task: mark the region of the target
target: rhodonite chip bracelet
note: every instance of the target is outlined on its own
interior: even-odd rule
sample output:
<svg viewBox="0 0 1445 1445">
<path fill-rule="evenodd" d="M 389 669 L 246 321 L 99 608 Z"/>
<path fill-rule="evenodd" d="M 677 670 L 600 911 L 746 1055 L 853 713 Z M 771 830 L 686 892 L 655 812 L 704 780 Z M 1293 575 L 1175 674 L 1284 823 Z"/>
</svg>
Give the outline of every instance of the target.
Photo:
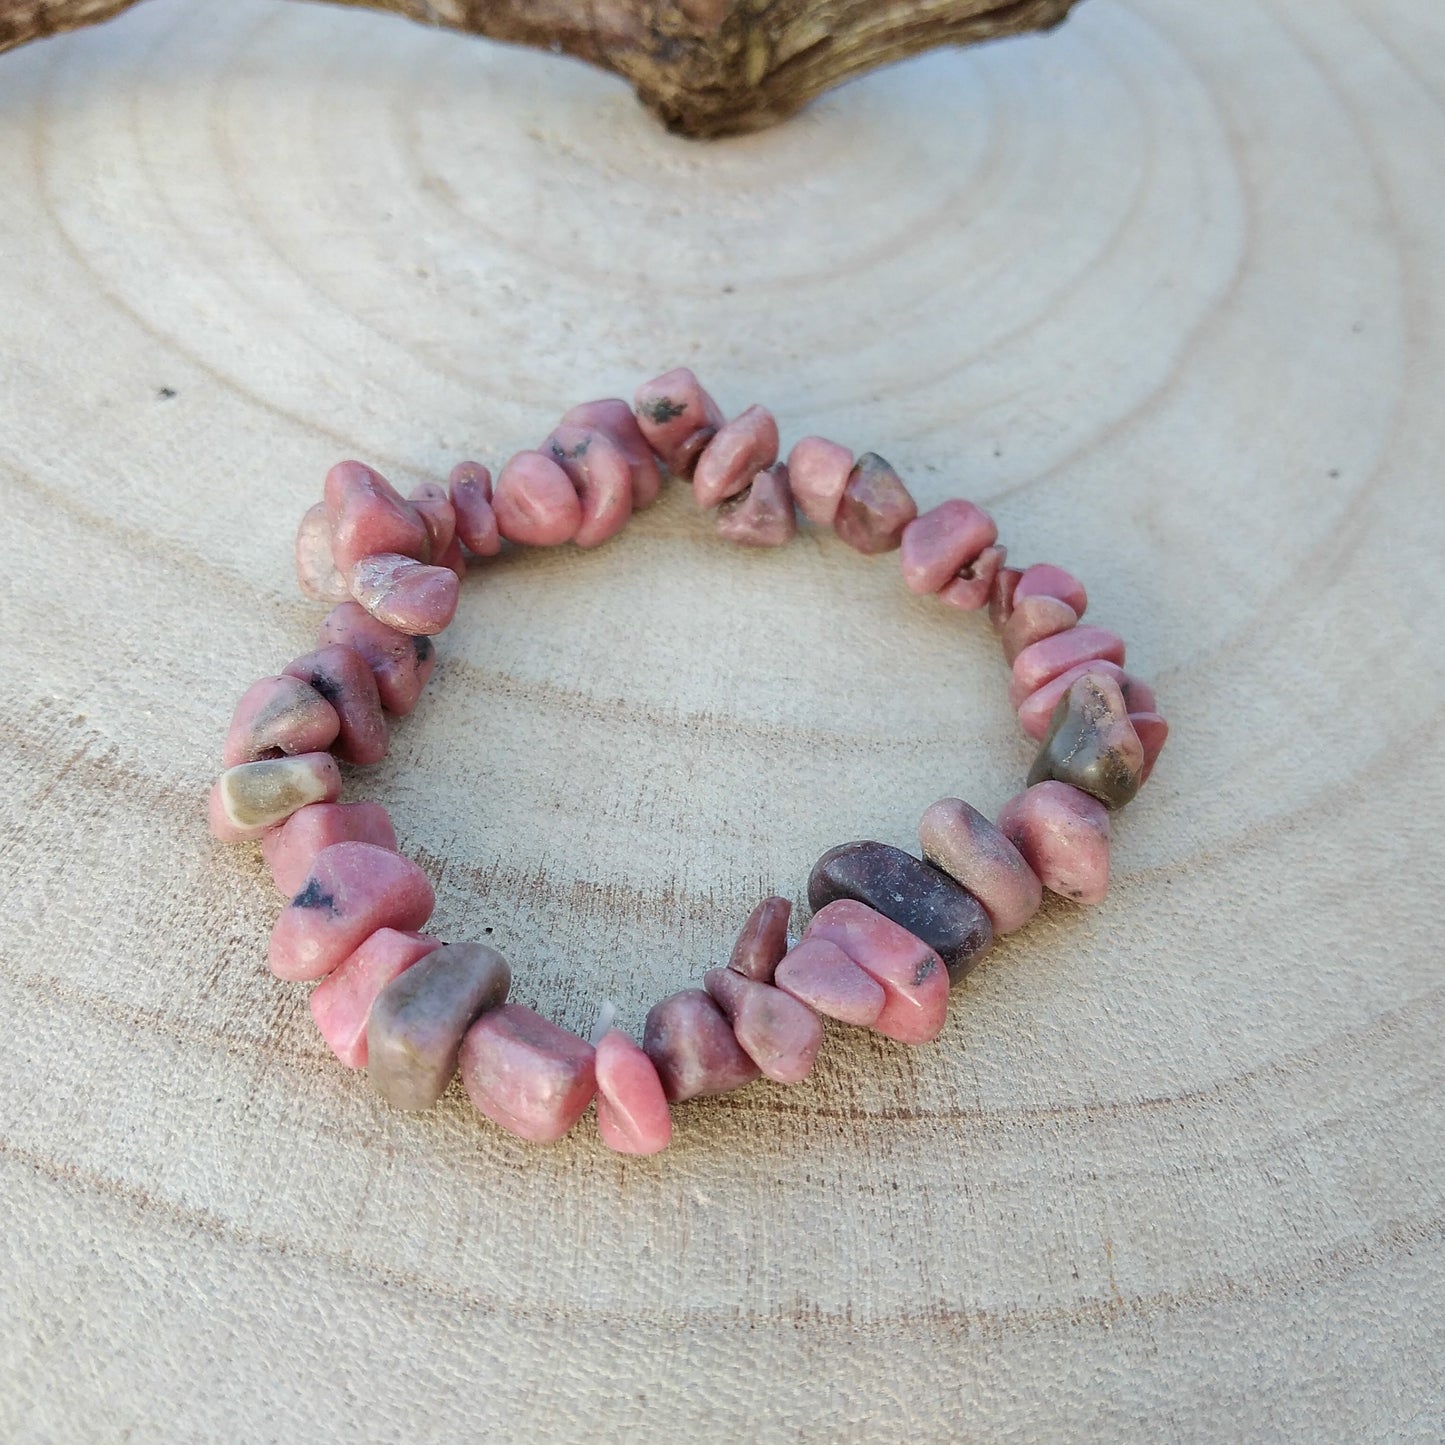
<svg viewBox="0 0 1445 1445">
<path fill-rule="evenodd" d="M 970 500 L 950 500 L 920 515 L 904 483 L 883 457 L 805 436 L 781 462 L 778 426 L 767 409 L 753 405 L 729 422 L 687 368 L 642 385 L 632 407 L 615 398 L 575 406 L 539 448 L 518 453 L 496 475 L 472 461 L 405 497 L 360 462 L 337 464 L 296 534 L 296 573 L 305 596 L 332 605 L 312 649 L 243 693 L 224 741 L 223 772 L 210 794 L 210 828 L 221 841 L 257 840 L 285 903 L 270 936 L 269 966 L 281 980 L 316 981 L 309 1002 L 322 1036 L 344 1066 L 364 1069 L 391 1106 L 418 1111 L 435 1104 L 457 1072 L 479 1112 L 527 1141 L 555 1141 L 572 1129 L 595 1099 L 600 1138 L 620 1153 L 653 1154 L 671 1142 L 671 1104 L 768 1079 L 788 1085 L 809 1074 L 823 1040 L 822 1016 L 916 1045 L 939 1036 L 951 986 L 978 963 L 995 938 L 1027 924 L 1047 889 L 1083 905 L 1100 902 L 1109 883 L 1110 813 L 1128 803 L 1148 778 L 1168 733 L 1149 686 L 1125 671 L 1125 641 L 1112 630 L 1084 623 L 1086 589 L 1057 565 L 1009 566 L 993 520 Z M 955 797 L 932 803 L 919 822 L 920 857 L 876 842 L 851 842 L 825 852 L 808 879 L 811 920 L 795 942 L 786 898 L 764 898 L 744 924 L 728 963 L 650 1009 L 640 1045 L 603 1015 L 590 1042 L 509 999 L 510 964 L 484 943 L 446 943 L 424 932 L 435 898 L 423 869 L 400 854 L 389 814 L 376 802 L 340 802 L 340 762 L 363 767 L 386 756 L 389 718 L 410 714 L 435 667 L 434 638 L 451 623 L 469 562 L 514 546 L 600 545 L 658 497 L 665 474 L 690 480 L 698 506 L 715 510 L 719 535 L 744 546 L 783 546 L 797 533 L 796 510 L 865 555 L 899 550 L 905 587 L 965 611 L 987 611 L 1011 670 L 1009 701 L 1040 748 L 1024 788 L 993 821 Z"/>
</svg>

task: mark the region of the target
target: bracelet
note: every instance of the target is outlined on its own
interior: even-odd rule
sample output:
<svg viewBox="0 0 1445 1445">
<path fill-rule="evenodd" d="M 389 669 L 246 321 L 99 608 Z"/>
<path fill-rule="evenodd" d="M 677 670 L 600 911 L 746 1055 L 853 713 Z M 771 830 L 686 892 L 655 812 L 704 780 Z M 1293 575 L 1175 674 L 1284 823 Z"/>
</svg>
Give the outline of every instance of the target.
<svg viewBox="0 0 1445 1445">
<path fill-rule="evenodd" d="M 313 649 L 244 692 L 225 737 L 224 771 L 210 792 L 210 829 L 220 841 L 256 840 L 285 903 L 270 936 L 269 966 L 280 979 L 317 982 L 309 1001 L 322 1037 L 344 1066 L 364 1069 L 385 1101 L 404 1111 L 430 1108 L 458 1074 L 479 1112 L 527 1141 L 559 1140 L 595 1101 L 600 1138 L 619 1153 L 654 1154 L 671 1142 L 671 1104 L 768 1080 L 795 1084 L 811 1071 L 828 1017 L 910 1045 L 936 1039 L 945 1021 L 950 985 L 972 970 L 999 936 L 1024 926 L 1047 890 L 1080 904 L 1099 903 L 1108 888 L 1110 812 L 1127 804 L 1150 775 L 1169 732 L 1149 686 L 1124 671 L 1125 641 L 1111 630 L 1081 623 L 1088 597 L 1077 579 L 1053 564 L 1009 568 L 992 518 L 971 501 L 952 499 L 920 515 L 904 483 L 883 457 L 806 436 L 780 462 L 778 425 L 767 409 L 754 405 L 729 422 L 685 367 L 642 385 L 632 407 L 614 398 L 573 407 L 540 449 L 518 452 L 496 475 L 472 461 L 405 497 L 360 462 L 337 464 L 296 533 L 296 577 L 305 596 L 332 604 Z M 436 900 L 422 868 L 400 854 L 389 814 L 375 802 L 341 802 L 339 761 L 364 767 L 386 756 L 389 716 L 409 715 L 435 668 L 434 638 L 452 621 L 469 563 L 513 546 L 600 545 L 658 497 L 665 474 L 690 480 L 698 506 L 715 510 L 718 534 L 743 546 L 783 546 L 797 533 L 797 511 L 866 556 L 899 550 L 905 586 L 964 611 L 986 610 L 1011 668 L 1009 699 L 1025 732 L 1041 744 L 1025 785 L 992 822 L 963 800 L 943 798 L 920 819 L 920 857 L 874 841 L 852 842 L 825 852 L 808 879 L 809 923 L 798 941 L 789 936 L 790 901 L 769 896 L 747 918 L 728 962 L 648 1012 L 640 1045 L 617 1026 L 605 1002 L 590 1042 L 509 1001 L 510 965 L 484 943 L 446 943 L 423 932 Z"/>
</svg>

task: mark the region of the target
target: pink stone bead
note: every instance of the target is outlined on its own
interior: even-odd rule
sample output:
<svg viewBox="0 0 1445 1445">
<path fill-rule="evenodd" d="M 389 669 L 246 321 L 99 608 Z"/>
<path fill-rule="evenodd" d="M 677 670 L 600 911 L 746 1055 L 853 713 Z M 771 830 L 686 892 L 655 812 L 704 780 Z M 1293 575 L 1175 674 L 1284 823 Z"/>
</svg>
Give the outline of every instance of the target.
<svg viewBox="0 0 1445 1445">
<path fill-rule="evenodd" d="M 620 445 L 602 430 L 563 423 L 552 434 L 543 448 L 563 470 L 577 493 L 581 507 L 581 521 L 572 539 L 579 548 L 590 548 L 600 545 L 622 530 L 631 517 L 633 491 L 632 468 Z"/>
<path fill-rule="evenodd" d="M 765 983 L 771 982 L 777 967 L 786 953 L 788 945 L 787 931 L 792 905 L 788 899 L 775 895 L 764 899 L 749 915 L 733 947 L 728 966 L 743 977 Z"/>
<path fill-rule="evenodd" d="M 1001 566 L 994 579 L 990 592 L 988 604 L 988 614 L 990 623 L 996 631 L 1001 631 L 1011 616 L 1017 584 L 1022 574 L 1018 569 Z"/>
<path fill-rule="evenodd" d="M 430 558 L 430 537 L 422 518 L 380 474 L 358 462 L 348 461 L 335 465 L 327 475 L 324 492 L 334 562 L 344 577 L 361 558 L 380 553 L 394 553 L 425 561 Z"/>
<path fill-rule="evenodd" d="M 223 763 L 228 767 L 270 756 L 326 751 L 339 735 L 340 721 L 334 708 L 312 686 L 292 676 L 266 677 L 253 684 L 242 696 L 233 715 L 223 749 Z"/>
<path fill-rule="evenodd" d="M 985 907 L 996 934 L 1005 934 L 1019 929 L 1035 915 L 1043 898 L 1041 881 L 1015 847 L 983 814 L 962 800 L 946 797 L 928 808 L 920 821 L 919 833 L 924 859 L 966 888 Z"/>
<path fill-rule="evenodd" d="M 999 815 L 998 825 L 1050 891 L 1082 904 L 1097 904 L 1106 896 L 1109 877 L 1109 812 L 1101 802 L 1064 783 L 1051 780 L 1034 785 L 1008 802 Z"/>
<path fill-rule="evenodd" d="M 906 588 L 917 594 L 937 593 L 997 540 L 997 528 L 992 518 L 969 500 L 951 499 L 917 517 L 904 528 L 901 540 L 901 565 Z"/>
<path fill-rule="evenodd" d="M 1035 596 L 1048 596 L 1066 602 L 1081 619 L 1087 608 L 1087 595 L 1083 584 L 1065 570 L 1051 564 L 1036 564 L 1023 571 L 1014 593 L 1015 606 L 1025 598 Z"/>
<path fill-rule="evenodd" d="M 842 494 L 834 520 L 834 532 L 845 544 L 866 555 L 875 555 L 896 549 L 900 545 L 903 531 L 917 515 L 916 504 L 898 474 L 886 460 L 874 453 L 865 453 L 857 459 Z"/>
<path fill-rule="evenodd" d="M 233 842 L 261 838 L 265 832 L 308 804 L 336 799 L 342 786 L 335 760 L 329 753 L 311 753 L 239 764 L 223 773 L 211 790 L 208 806 L 211 833 L 220 841 Z"/>
<path fill-rule="evenodd" d="M 459 1055 L 460 1074 L 472 1103 L 483 1115 L 526 1141 L 552 1143 L 567 1133 L 580 1118 L 596 1094 L 595 1052 L 591 1045 L 524 1006 L 504 1004 L 483 1014 L 467 1031 Z"/>
<path fill-rule="evenodd" d="M 735 1038 L 767 1079 L 784 1084 L 798 1083 L 810 1073 L 823 1040 L 823 1029 L 817 1014 L 794 996 L 774 986 L 750 980 L 728 968 L 711 969 L 704 977 L 705 988 L 733 1025 Z"/>
<path fill-rule="evenodd" d="M 304 513 L 296 537 L 295 562 L 298 585 L 303 595 L 313 600 L 336 602 L 350 596 L 345 580 L 337 568 L 332 554 L 330 525 L 324 503 L 316 503 Z"/>
<path fill-rule="evenodd" d="M 279 892 L 289 900 L 303 887 L 317 856 L 331 844 L 347 841 L 365 842 L 396 851 L 398 846 L 395 832 L 385 808 L 374 802 L 339 803 L 323 802 L 302 807 L 281 824 L 269 830 L 261 840 L 262 854 Z"/>
<path fill-rule="evenodd" d="M 1130 712 L 1129 719 L 1144 749 L 1144 761 L 1140 777 L 1141 785 L 1148 780 L 1168 737 L 1169 727 L 1167 721 L 1155 711 L 1143 712 Z"/>
<path fill-rule="evenodd" d="M 621 448 L 631 468 L 633 510 L 641 510 L 653 505 L 659 494 L 662 480 L 657 460 L 628 404 L 621 399 L 611 398 L 580 404 L 573 407 L 562 418 L 563 424 L 597 429 L 606 433 Z"/>
<path fill-rule="evenodd" d="M 283 669 L 285 674 L 308 683 L 328 701 L 338 716 L 340 728 L 333 750 L 339 758 L 357 765 L 370 765 L 381 761 L 387 753 L 389 740 L 387 727 L 373 673 L 360 653 L 350 647 L 334 643 L 296 658 Z"/>
<path fill-rule="evenodd" d="M 796 536 L 797 524 L 786 465 L 777 463 L 757 474 L 745 490 L 722 503 L 718 509 L 717 532 L 723 539 L 740 545 L 758 547 L 775 547 L 785 545 Z"/>
<path fill-rule="evenodd" d="M 738 1042 L 728 1021 L 707 993 L 694 988 L 673 994 L 653 1006 L 646 1018 L 642 1046 L 657 1070 L 669 1102 L 676 1103 L 699 1096 L 725 1093 L 760 1078 L 760 1071 Z"/>
<path fill-rule="evenodd" d="M 936 1038 L 946 1022 L 949 978 L 941 957 L 906 930 L 866 905 L 851 899 L 839 899 L 816 912 L 804 936 L 833 943 L 883 987 L 887 1002 L 871 1028 L 885 1036 L 907 1044 L 920 1044 Z"/>
<path fill-rule="evenodd" d="M 415 863 L 386 848 L 365 842 L 343 841 L 325 848 L 316 858 L 304 884 L 273 925 L 269 947 L 269 965 L 278 978 L 294 981 L 320 978 L 333 971 L 373 933 L 384 926 L 403 931 L 419 930 L 431 915 L 435 895 L 424 873 Z"/>
<path fill-rule="evenodd" d="M 618 1153 L 634 1155 L 652 1155 L 667 1147 L 672 1138 L 672 1120 L 666 1096 L 656 1069 L 644 1051 L 621 1030 L 611 1029 L 596 1045 L 595 1067 L 597 1091 L 596 1112 L 599 1135 L 606 1146 Z"/>
<path fill-rule="evenodd" d="M 1105 660 L 1091 659 L 1070 668 L 1028 696 L 1018 709 L 1019 722 L 1026 735 L 1040 742 L 1046 734 L 1054 709 L 1073 683 L 1081 677 L 1095 672 L 1109 675 L 1122 684 L 1126 675 L 1117 663 Z"/>
<path fill-rule="evenodd" d="M 801 1001 L 817 1013 L 855 1026 L 872 1027 L 889 1001 L 883 987 L 835 944 L 819 938 L 805 939 L 787 953 L 778 966 L 774 978 L 774 985 Z"/>
<path fill-rule="evenodd" d="M 1034 692 L 1077 665 L 1098 660 L 1111 661 L 1122 666 L 1125 660 L 1125 642 L 1116 632 L 1095 626 L 1079 626 L 1043 639 L 1026 648 L 1014 659 L 1009 690 L 1009 702 L 1016 710 Z"/>
<path fill-rule="evenodd" d="M 323 649 L 335 645 L 345 646 L 359 655 L 370 670 L 382 707 L 395 716 L 406 716 L 414 710 L 421 692 L 435 671 L 436 659 L 435 646 L 428 636 L 406 634 L 374 618 L 358 604 L 352 601 L 339 605 L 324 620 L 318 632 L 318 641 Z"/>
<path fill-rule="evenodd" d="M 375 999 L 388 984 L 421 958 L 441 947 L 440 941 L 424 934 L 382 927 L 370 936 L 310 992 L 310 1008 L 320 1033 L 341 1063 L 349 1069 L 365 1068 L 368 1062 L 367 1021 Z"/>
<path fill-rule="evenodd" d="M 690 476 L 700 454 L 723 424 L 722 412 L 689 368 L 678 368 L 641 385 L 635 394 L 634 407 L 639 427 L 649 445 L 672 475 L 682 478 Z"/>
<path fill-rule="evenodd" d="M 720 428 L 697 460 L 693 475 L 694 498 L 699 508 L 712 508 L 744 490 L 758 473 L 772 466 L 778 459 L 779 435 L 776 420 L 766 408 L 755 404 Z"/>
<path fill-rule="evenodd" d="M 1121 673 L 1118 678 L 1127 709 L 1131 713 L 1153 713 L 1158 711 L 1154 691 L 1148 684 L 1128 673 Z"/>
<path fill-rule="evenodd" d="M 1078 616 L 1068 604 L 1050 596 L 1038 595 L 1016 600 L 1011 616 L 1001 632 L 1001 643 L 1005 659 L 1011 665 L 1022 651 L 1033 643 L 1076 627 Z"/>
<path fill-rule="evenodd" d="M 433 636 L 444 630 L 454 618 L 459 599 L 459 577 L 449 567 L 424 564 L 400 554 L 382 553 L 362 558 L 349 569 L 348 580 L 354 599 L 370 614 L 382 623 L 407 634 Z"/>
<path fill-rule="evenodd" d="M 437 558 L 437 565 L 448 568 L 457 576 L 459 583 L 465 581 L 467 565 L 459 537 L 454 536 L 448 546 Z"/>
<path fill-rule="evenodd" d="M 420 515 L 427 530 L 430 542 L 430 556 L 438 560 L 447 550 L 455 536 L 456 516 L 447 489 L 434 482 L 423 482 L 415 488 L 408 499 L 411 506 Z"/>
<path fill-rule="evenodd" d="M 527 546 L 555 546 L 570 541 L 576 536 L 583 519 L 582 506 L 575 489 L 567 474 L 553 458 L 538 451 L 523 451 L 512 457 L 503 467 L 496 481 L 492 504 L 501 535 L 509 541 Z"/>
<path fill-rule="evenodd" d="M 474 555 L 488 557 L 497 555 L 502 544 L 492 503 L 492 487 L 489 469 L 474 461 L 463 461 L 453 468 L 449 481 L 449 494 L 456 520 L 456 536 Z"/>
<path fill-rule="evenodd" d="M 794 498 L 808 520 L 818 526 L 833 527 L 840 500 L 854 465 L 853 453 L 839 444 L 818 436 L 808 436 L 798 441 L 790 451 L 787 462 Z"/>
<path fill-rule="evenodd" d="M 941 601 L 960 610 L 977 611 L 985 607 L 992 595 L 995 579 L 1007 555 L 1007 548 L 997 544 L 985 548 L 973 561 L 962 568 L 958 577 L 941 589 L 937 595 Z"/>
</svg>

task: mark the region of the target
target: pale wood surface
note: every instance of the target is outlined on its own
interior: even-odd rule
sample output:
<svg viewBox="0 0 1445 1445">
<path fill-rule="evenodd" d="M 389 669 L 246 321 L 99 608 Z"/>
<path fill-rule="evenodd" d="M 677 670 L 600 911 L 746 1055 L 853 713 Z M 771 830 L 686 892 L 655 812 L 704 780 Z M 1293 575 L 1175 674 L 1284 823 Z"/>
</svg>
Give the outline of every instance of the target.
<svg viewBox="0 0 1445 1445">
<path fill-rule="evenodd" d="M 4 532 L 0 963 L 1 1436 L 6 1440 L 1437 1440 L 1445 1431 L 1441 653 L 1445 340 L 1445 22 L 1417 0 L 1092 2 L 1054 37 L 922 60 L 846 88 L 779 131 L 703 149 L 661 134 L 620 84 L 571 64 L 321 7 L 153 0 L 111 26 L 0 59 L 0 513 Z M 307 645 L 318 614 L 294 595 L 289 535 L 332 459 L 355 453 L 409 482 L 537 441 L 565 404 L 689 361 L 731 409 L 769 400 L 790 436 L 816 428 L 890 455 L 929 503 L 963 492 L 992 506 L 1017 557 L 1076 568 L 1177 728 L 1156 779 L 1119 825 L 1112 896 L 1090 914 L 1056 905 L 963 987 L 942 1041 L 912 1053 L 838 1030 L 813 1081 L 681 1109 L 675 1150 L 650 1163 L 611 1158 L 586 1128 L 550 1151 L 512 1143 L 454 1097 L 422 1120 L 390 1114 L 324 1053 L 304 999 L 262 965 L 274 899 L 253 856 L 206 841 L 200 805 L 235 696 Z M 677 493 L 601 553 L 523 556 L 471 577 L 433 689 L 363 793 L 383 800 L 438 885 L 443 935 L 491 934 L 519 971 L 516 996 L 583 1030 L 606 994 L 628 1023 L 722 952 L 761 891 L 797 892 L 821 848 L 860 835 L 908 845 L 920 809 L 950 791 L 995 810 L 1028 766 L 987 627 L 905 596 L 894 570 L 811 534 L 783 555 L 734 554 Z"/>
</svg>

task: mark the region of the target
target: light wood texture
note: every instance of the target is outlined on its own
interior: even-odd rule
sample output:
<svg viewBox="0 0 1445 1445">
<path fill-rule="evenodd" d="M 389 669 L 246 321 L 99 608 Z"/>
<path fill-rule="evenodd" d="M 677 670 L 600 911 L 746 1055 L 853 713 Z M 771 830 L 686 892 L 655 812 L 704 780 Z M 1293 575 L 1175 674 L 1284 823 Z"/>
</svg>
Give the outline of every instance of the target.
<svg viewBox="0 0 1445 1445">
<path fill-rule="evenodd" d="M 10 1440 L 1428 1440 L 1445 1435 L 1445 1053 L 1440 916 L 1445 412 L 1445 30 L 1436 8 L 1407 1 L 1095 0 L 1052 37 L 927 58 L 847 87 L 774 132 L 704 148 L 662 134 L 618 82 L 570 63 L 318 7 L 155 0 L 108 26 L 0 59 L 0 511 L 4 528 L 0 964 L 1 1439 Z M 332 460 L 353 453 L 408 483 L 537 442 L 565 404 L 689 362 L 729 409 L 769 401 L 790 438 L 814 428 L 889 455 L 928 504 L 962 492 L 993 508 L 1018 561 L 1056 560 L 1088 581 L 1092 617 L 1122 630 L 1177 730 L 1154 781 L 1118 824 L 1112 895 L 1091 913 L 1054 905 L 959 991 L 944 1038 L 915 1052 L 838 1029 L 813 1080 L 680 1109 L 676 1148 L 652 1162 L 611 1158 L 587 1126 L 551 1150 L 514 1144 L 453 1096 L 424 1119 L 391 1114 L 323 1051 L 301 989 L 266 974 L 263 941 L 277 903 L 253 854 L 208 843 L 201 804 L 236 696 L 308 645 L 319 614 L 294 594 L 290 535 Z M 356 794 L 382 799 L 439 888 L 442 936 L 489 935 L 517 967 L 517 997 L 582 1030 L 606 995 L 635 1030 L 650 1000 L 699 976 L 764 890 L 797 893 L 823 847 L 862 835 L 908 845 L 920 810 L 950 792 L 995 811 L 1028 767 L 987 626 L 905 595 L 892 558 L 869 562 L 812 533 L 780 556 L 730 552 L 678 491 L 601 552 L 520 556 L 473 574 L 432 691 Z"/>
</svg>

